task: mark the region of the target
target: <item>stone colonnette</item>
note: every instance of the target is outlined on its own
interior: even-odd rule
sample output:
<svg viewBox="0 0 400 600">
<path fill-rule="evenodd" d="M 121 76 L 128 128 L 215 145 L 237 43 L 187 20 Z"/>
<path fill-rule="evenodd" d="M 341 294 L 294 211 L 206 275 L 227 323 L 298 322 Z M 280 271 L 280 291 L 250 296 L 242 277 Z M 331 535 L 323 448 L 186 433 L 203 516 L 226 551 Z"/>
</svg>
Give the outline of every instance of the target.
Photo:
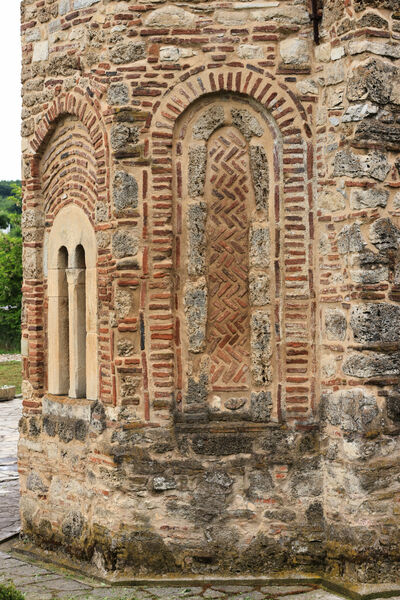
<svg viewBox="0 0 400 600">
<path fill-rule="evenodd" d="M 307 0 L 150 1 L 136 4 L 125 0 L 22 0 L 23 85 L 23 189 L 24 280 L 23 331 L 24 408 L 19 449 L 23 535 L 45 548 L 60 548 L 105 570 L 129 574 L 196 573 L 270 573 L 284 569 L 307 570 L 358 581 L 394 581 L 399 570 L 400 458 L 400 16 L 398 0 Z"/>
</svg>

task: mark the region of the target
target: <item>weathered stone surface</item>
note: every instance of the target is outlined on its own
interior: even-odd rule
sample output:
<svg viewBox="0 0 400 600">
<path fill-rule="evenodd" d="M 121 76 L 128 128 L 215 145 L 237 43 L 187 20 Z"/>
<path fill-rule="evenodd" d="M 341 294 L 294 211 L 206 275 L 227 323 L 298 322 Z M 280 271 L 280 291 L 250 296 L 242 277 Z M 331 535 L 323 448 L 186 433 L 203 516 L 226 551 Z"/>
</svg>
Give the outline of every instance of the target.
<svg viewBox="0 0 400 600">
<path fill-rule="evenodd" d="M 147 16 L 144 23 L 146 27 L 163 28 L 168 27 L 176 27 L 189 28 L 195 25 L 196 18 L 194 14 L 177 6 L 165 6 L 157 9 Z"/>
<path fill-rule="evenodd" d="M 194 197 L 200 196 L 203 194 L 204 190 L 205 177 L 207 160 L 207 148 L 204 146 L 193 146 L 189 148 L 189 167 L 188 180 L 189 196 Z"/>
<path fill-rule="evenodd" d="M 302 39 L 286 39 L 280 43 L 279 48 L 280 55 L 282 60 L 285 64 L 294 65 L 302 65 L 310 63 L 310 53 L 309 46 L 307 41 Z"/>
<path fill-rule="evenodd" d="M 369 146 L 371 141 L 379 141 L 380 145 L 390 150 L 400 151 L 400 127 L 395 125 L 382 123 L 374 119 L 372 120 L 364 121 L 357 126 L 354 139 L 358 147 Z"/>
<path fill-rule="evenodd" d="M 354 340 L 358 342 L 396 342 L 400 341 L 400 309 L 397 305 L 382 303 L 369 303 L 357 305 L 352 307 L 351 312 L 350 324 L 353 330 Z"/>
<path fill-rule="evenodd" d="M 117 348 L 117 352 L 119 356 L 132 356 L 134 352 L 134 344 L 128 339 L 122 339 L 118 341 Z"/>
<path fill-rule="evenodd" d="M 207 140 L 216 129 L 224 124 L 224 109 L 220 106 L 214 106 L 211 108 L 206 110 L 199 118 L 196 122 L 193 128 L 193 135 L 195 139 L 202 139 Z"/>
<path fill-rule="evenodd" d="M 255 311 L 251 318 L 251 363 L 252 375 L 254 383 L 258 385 L 264 385 L 270 382 L 271 378 L 271 367 L 270 363 L 271 353 L 271 328 L 269 314 L 261 311 Z"/>
<path fill-rule="evenodd" d="M 344 197 L 341 193 L 334 189 L 323 189 L 318 195 L 317 203 L 319 208 L 323 214 L 328 214 L 339 211 L 344 209 L 346 205 Z"/>
<path fill-rule="evenodd" d="M 384 181 L 386 178 L 390 170 L 390 166 L 385 155 L 379 152 L 373 152 L 366 156 L 357 155 L 347 150 L 342 150 L 335 155 L 333 176 L 348 176 L 353 178 L 358 177 L 371 177 L 380 181 Z"/>
<path fill-rule="evenodd" d="M 250 301 L 253 306 L 263 306 L 270 303 L 270 280 L 268 275 L 264 274 L 256 274 L 250 273 L 249 280 L 249 287 Z"/>
<path fill-rule="evenodd" d="M 348 51 L 350 55 L 355 55 L 367 52 L 370 54 L 374 54 L 388 57 L 398 59 L 396 58 L 400 58 L 400 45 L 396 44 L 389 43 L 375 42 L 364 40 L 355 41 L 349 42 Z"/>
<path fill-rule="evenodd" d="M 79 57 L 72 55 L 62 55 L 60 56 L 51 57 L 46 70 L 48 75 L 53 76 L 68 76 L 74 74 L 81 69 Z"/>
<path fill-rule="evenodd" d="M 117 258 L 123 258 L 127 256 L 135 256 L 138 251 L 138 241 L 137 237 L 132 235 L 126 231 L 118 231 L 113 234 L 112 241 L 113 252 Z"/>
<path fill-rule="evenodd" d="M 347 88 L 347 96 L 350 101 L 370 100 L 372 102 L 379 104 L 387 104 L 390 100 L 394 82 L 399 78 L 400 74 L 398 69 L 394 66 L 379 59 L 372 59 L 367 64 L 358 66 L 354 69 L 352 77 L 349 80 Z"/>
<path fill-rule="evenodd" d="M 351 390 L 344 390 L 328 393 L 323 396 L 322 405 L 322 410 L 323 416 L 332 426 L 339 427 L 346 433 L 362 433 L 371 426 L 372 422 L 380 413 L 375 397 L 362 388 L 355 388 Z"/>
<path fill-rule="evenodd" d="M 345 113 L 342 118 L 342 122 L 347 122 L 360 121 L 371 115 L 375 115 L 379 110 L 378 106 L 367 103 L 362 104 L 350 105 L 347 109 Z"/>
<path fill-rule="evenodd" d="M 115 175 L 113 185 L 113 193 L 114 205 L 117 211 L 129 208 L 136 208 L 138 204 L 138 186 L 135 178 L 131 175 L 124 171 L 118 171 Z"/>
<path fill-rule="evenodd" d="M 347 325 L 346 316 L 344 312 L 338 309 L 325 309 L 325 327 L 327 338 L 331 340 L 344 340 L 346 336 Z"/>
<path fill-rule="evenodd" d="M 354 223 L 353 225 L 348 225 L 344 226 L 337 236 L 337 240 L 338 248 L 339 253 L 344 254 L 362 251 L 365 245 L 361 232 L 360 227 L 358 223 Z"/>
<path fill-rule="evenodd" d="M 34 62 L 45 61 L 48 59 L 49 53 L 49 47 L 47 39 L 46 41 L 42 41 L 34 43 L 33 56 L 32 61 Z"/>
<path fill-rule="evenodd" d="M 262 392 L 254 393 L 254 391 L 251 395 L 251 400 L 250 411 L 252 420 L 259 422 L 265 422 L 269 420 L 271 414 L 272 408 L 272 397 L 270 392 Z"/>
<path fill-rule="evenodd" d="M 169 478 L 162 476 L 158 476 L 153 478 L 152 484 L 153 490 L 158 491 L 164 491 L 177 488 L 177 484 L 174 478 Z"/>
<path fill-rule="evenodd" d="M 131 42 L 129 43 L 122 43 L 115 45 L 110 51 L 110 59 L 116 64 L 123 64 L 128 63 L 135 62 L 142 59 L 146 57 L 146 47 L 144 42 Z"/>
<path fill-rule="evenodd" d="M 204 274 L 205 268 L 205 263 L 206 241 L 205 230 L 207 215 L 207 206 L 205 202 L 201 202 L 198 204 L 189 206 L 187 215 L 189 238 L 189 246 L 190 250 L 188 264 L 188 273 L 191 275 L 200 275 Z"/>
<path fill-rule="evenodd" d="M 136 145 L 138 141 L 139 137 L 139 132 L 137 127 L 125 125 L 121 123 L 114 125 L 111 131 L 111 143 L 113 150 L 118 151 L 130 151 L 131 149 L 130 145 Z"/>
<path fill-rule="evenodd" d="M 48 490 L 48 485 L 45 484 L 39 474 L 34 472 L 31 472 L 28 476 L 26 485 L 29 490 L 33 492 L 40 493 L 46 493 Z"/>
<path fill-rule="evenodd" d="M 392 249 L 396 249 L 399 247 L 400 235 L 400 231 L 389 218 L 379 218 L 371 225 L 369 235 L 370 240 L 380 251 Z"/>
<path fill-rule="evenodd" d="M 350 196 L 350 204 L 352 209 L 375 208 L 379 206 L 386 207 L 389 196 L 388 191 L 382 189 L 374 188 L 364 189 L 357 189 L 352 190 Z"/>
<path fill-rule="evenodd" d="M 390 376 L 396 376 L 400 374 L 400 353 L 395 353 L 391 354 L 373 353 L 368 354 L 355 353 L 346 358 L 343 365 L 343 372 L 348 375 L 359 378 L 383 377 Z"/>
<path fill-rule="evenodd" d="M 246 139 L 246 140 L 250 140 L 254 136 L 261 137 L 264 131 L 260 123 L 251 113 L 246 110 L 242 110 L 232 109 L 231 112 L 232 118 L 232 122 L 241 132 Z"/>
<path fill-rule="evenodd" d="M 269 169 L 267 157 L 264 148 L 261 146 L 250 146 L 250 159 L 256 204 L 257 210 L 268 209 L 269 187 Z"/>
<path fill-rule="evenodd" d="M 160 48 L 160 61 L 165 62 L 175 62 L 182 58 L 189 58 L 196 55 L 195 51 L 189 48 L 181 48 L 174 46 L 166 46 Z"/>
<path fill-rule="evenodd" d="M 258 268 L 268 268 L 270 257 L 270 238 L 269 229 L 266 227 L 258 227 L 254 226 L 251 230 L 250 237 L 250 266 Z"/>
<path fill-rule="evenodd" d="M 257 58 L 263 58 L 263 50 L 262 46 L 247 44 L 241 44 L 238 48 L 238 54 L 241 58 L 250 60 Z"/>
<path fill-rule="evenodd" d="M 189 343 L 189 351 L 197 353 L 204 349 L 206 330 L 207 308 L 207 287 L 204 278 L 200 278 L 195 284 L 188 283 L 185 290 L 184 301 L 184 305 L 187 324 Z"/>
<path fill-rule="evenodd" d="M 114 105 L 124 105 L 129 103 L 129 89 L 127 85 L 122 83 L 113 84 L 108 88 L 107 97 L 109 104 Z"/>
</svg>

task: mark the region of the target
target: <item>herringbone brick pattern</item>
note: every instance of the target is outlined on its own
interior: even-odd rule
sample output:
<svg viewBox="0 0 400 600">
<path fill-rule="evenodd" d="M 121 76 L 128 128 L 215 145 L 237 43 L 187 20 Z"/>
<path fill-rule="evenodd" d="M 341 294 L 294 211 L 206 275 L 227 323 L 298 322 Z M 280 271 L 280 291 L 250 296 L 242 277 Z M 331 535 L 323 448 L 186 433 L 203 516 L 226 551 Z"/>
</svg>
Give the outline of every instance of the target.
<svg viewBox="0 0 400 600">
<path fill-rule="evenodd" d="M 224 130 L 210 142 L 208 158 L 210 180 L 208 184 L 208 209 L 207 232 L 209 259 L 208 277 L 209 291 L 207 350 L 211 360 L 211 384 L 214 391 L 242 390 L 248 388 L 249 380 L 250 345 L 248 280 L 249 258 L 248 236 L 249 228 L 246 205 L 251 190 L 250 167 L 246 143 L 232 127 Z"/>
</svg>

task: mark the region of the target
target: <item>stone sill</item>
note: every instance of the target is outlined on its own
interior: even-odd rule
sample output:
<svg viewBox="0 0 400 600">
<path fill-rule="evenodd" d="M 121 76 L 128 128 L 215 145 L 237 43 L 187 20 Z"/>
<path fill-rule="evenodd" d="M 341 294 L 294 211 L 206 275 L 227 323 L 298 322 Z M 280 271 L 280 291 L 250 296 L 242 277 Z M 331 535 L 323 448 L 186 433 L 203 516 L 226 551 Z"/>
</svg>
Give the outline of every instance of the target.
<svg viewBox="0 0 400 600">
<path fill-rule="evenodd" d="M 94 405 L 95 401 L 84 398 L 76 399 L 65 396 L 60 396 L 47 393 L 43 396 L 42 405 L 42 414 L 45 415 L 87 421 L 85 422 L 90 422 L 92 405 Z"/>
</svg>

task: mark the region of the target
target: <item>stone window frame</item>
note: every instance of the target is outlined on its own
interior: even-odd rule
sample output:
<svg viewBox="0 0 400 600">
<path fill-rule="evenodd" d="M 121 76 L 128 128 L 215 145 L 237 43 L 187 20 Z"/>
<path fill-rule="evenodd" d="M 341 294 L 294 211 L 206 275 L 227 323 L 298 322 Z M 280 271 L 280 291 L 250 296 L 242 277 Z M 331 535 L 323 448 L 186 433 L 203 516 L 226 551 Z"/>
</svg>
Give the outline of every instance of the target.
<svg viewBox="0 0 400 600">
<path fill-rule="evenodd" d="M 85 397 L 89 400 L 98 400 L 98 365 L 97 350 L 98 346 L 97 323 L 97 274 L 96 269 L 97 255 L 96 240 L 93 228 L 84 211 L 74 204 L 68 204 L 57 213 L 49 234 L 47 247 L 48 319 L 48 392 L 57 395 L 65 395 L 65 383 L 66 377 L 62 375 L 62 368 L 66 368 L 68 362 L 70 375 L 69 380 L 69 397 L 76 398 Z M 60 280 L 64 275 L 64 271 L 68 282 L 69 328 L 69 361 L 65 361 L 65 350 L 60 345 L 60 330 L 66 312 L 61 309 L 62 304 L 60 296 Z M 68 268 L 59 265 L 58 257 L 60 248 L 65 248 L 68 254 Z M 79 334 L 82 330 L 82 301 L 85 307 L 86 337 L 84 348 Z M 85 265 L 79 262 L 77 250 L 80 246 L 84 250 Z M 85 355 L 85 369 L 78 362 L 83 360 Z M 81 379 L 85 372 L 85 382 Z M 75 375 L 71 372 L 75 368 Z M 77 310 L 80 304 L 81 310 Z"/>
</svg>

